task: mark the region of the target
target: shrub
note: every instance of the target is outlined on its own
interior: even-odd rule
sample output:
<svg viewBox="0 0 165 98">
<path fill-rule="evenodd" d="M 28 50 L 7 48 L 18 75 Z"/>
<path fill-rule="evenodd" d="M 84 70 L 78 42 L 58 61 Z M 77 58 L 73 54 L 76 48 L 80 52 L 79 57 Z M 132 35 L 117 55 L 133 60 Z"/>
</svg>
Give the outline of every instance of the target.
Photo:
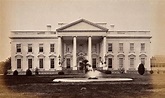
<svg viewBox="0 0 165 98">
<path fill-rule="evenodd" d="M 121 74 L 123 74 L 125 71 L 125 69 L 121 67 L 121 68 L 118 69 Z"/>
<path fill-rule="evenodd" d="M 64 73 L 65 72 L 62 71 L 58 72 L 58 75 L 64 75 Z"/>
<path fill-rule="evenodd" d="M 35 75 L 38 75 L 39 73 L 39 71 L 37 67 L 35 70 Z"/>
<path fill-rule="evenodd" d="M 143 75 L 145 71 L 144 65 L 142 64 L 140 64 L 138 68 L 138 73 L 141 75 Z"/>
<path fill-rule="evenodd" d="M 18 75 L 18 71 L 16 69 L 13 73 L 14 76 L 17 76 Z"/>
<path fill-rule="evenodd" d="M 150 72 L 150 74 L 153 74 L 154 73 L 152 69 Z"/>
<path fill-rule="evenodd" d="M 111 74 L 112 72 L 110 70 L 106 70 L 105 73 L 106 74 Z"/>
<path fill-rule="evenodd" d="M 29 69 L 27 69 L 26 72 L 26 76 L 31 76 L 32 75 L 32 71 Z"/>
</svg>

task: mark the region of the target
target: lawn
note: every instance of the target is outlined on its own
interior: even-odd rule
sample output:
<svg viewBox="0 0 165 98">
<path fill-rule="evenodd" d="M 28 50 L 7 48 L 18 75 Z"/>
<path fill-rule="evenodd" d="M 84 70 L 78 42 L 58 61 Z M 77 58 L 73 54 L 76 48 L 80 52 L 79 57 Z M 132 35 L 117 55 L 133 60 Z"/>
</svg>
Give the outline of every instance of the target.
<svg viewBox="0 0 165 98">
<path fill-rule="evenodd" d="M 44 76 L 46 75 L 32 76 L 0 76 L 0 98 L 115 98 L 113 97 L 122 98 L 145 98 L 143 97 L 149 98 L 147 97 L 154 98 L 164 98 L 165 96 L 165 74 L 155 74 L 151 75 L 147 74 L 143 76 L 136 74 L 113 74 L 111 75 L 106 75 L 102 76 L 105 78 L 118 77 L 122 77 L 133 78 L 134 80 L 130 82 L 103 82 L 83 83 L 53 83 L 52 80 L 56 78 L 72 78 L 85 77 L 82 75 L 50 75 Z"/>
</svg>

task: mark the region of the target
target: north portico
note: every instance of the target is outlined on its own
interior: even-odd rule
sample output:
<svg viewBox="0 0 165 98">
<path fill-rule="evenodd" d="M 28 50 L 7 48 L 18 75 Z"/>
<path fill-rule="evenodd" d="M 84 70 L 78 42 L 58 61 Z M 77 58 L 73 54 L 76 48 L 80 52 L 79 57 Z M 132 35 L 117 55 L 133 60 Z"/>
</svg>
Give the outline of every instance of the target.
<svg viewBox="0 0 165 98">
<path fill-rule="evenodd" d="M 74 70 L 79 70 L 80 65 L 82 61 L 86 59 L 90 65 L 95 68 L 100 67 L 105 68 L 107 66 L 100 65 L 105 55 L 105 52 L 101 52 L 101 48 L 106 49 L 106 43 L 103 42 L 106 42 L 106 34 L 108 31 L 108 29 L 104 27 L 98 25 L 83 19 L 81 19 L 79 20 L 74 22 L 57 29 L 57 33 L 59 36 L 59 41 L 63 41 L 58 43 L 61 43 L 59 47 L 64 47 L 64 50 L 60 50 L 59 48 L 59 53 L 62 53 L 63 51 L 63 54 L 58 54 L 63 56 L 63 59 L 66 59 L 64 66 L 66 65 L 67 68 L 68 64 L 72 66 L 68 67 Z M 71 61 L 72 63 L 68 62 Z M 69 56 L 70 54 L 70 58 Z"/>
<path fill-rule="evenodd" d="M 61 70 L 81 70 L 80 66 L 82 65 L 82 60 L 88 60 L 88 62 L 93 68 L 101 70 L 112 70 L 116 71 L 122 68 L 125 72 L 132 71 L 136 71 L 139 64 L 142 63 L 144 64 L 146 69 L 150 71 L 150 37 L 151 39 L 150 31 L 114 31 L 113 29 L 114 25 L 109 26 L 112 28 L 107 28 L 105 23 L 96 23 L 83 19 L 78 20 L 67 24 L 60 23 L 60 27 L 55 30 L 56 31 L 51 30 L 51 25 L 47 25 L 48 30 L 44 31 L 12 31 L 11 36 L 11 49 L 12 71 L 16 70 L 21 71 L 25 71 L 28 69 L 35 70 L 36 66 L 41 71 L 47 71 L 49 72 Z"/>
<path fill-rule="evenodd" d="M 61 64 L 65 67 L 66 67 L 70 68 L 74 70 L 79 70 L 80 64 L 81 64 L 83 60 L 88 60 L 88 63 L 91 64 L 93 68 L 104 68 L 108 66 L 102 66 L 104 65 L 100 63 L 105 61 L 102 61 L 105 55 L 105 53 L 100 51 L 104 48 L 106 49 L 106 45 L 103 43 L 106 38 L 105 38 L 101 36 L 66 36 L 62 37 L 59 37 L 62 41 L 61 45 L 59 47 L 63 46 L 64 47 L 63 51 L 59 49 L 59 56 L 62 56 L 64 60 L 65 61 Z M 61 62 L 60 60 L 59 62 Z M 102 46 L 104 47 L 101 47 Z"/>
</svg>

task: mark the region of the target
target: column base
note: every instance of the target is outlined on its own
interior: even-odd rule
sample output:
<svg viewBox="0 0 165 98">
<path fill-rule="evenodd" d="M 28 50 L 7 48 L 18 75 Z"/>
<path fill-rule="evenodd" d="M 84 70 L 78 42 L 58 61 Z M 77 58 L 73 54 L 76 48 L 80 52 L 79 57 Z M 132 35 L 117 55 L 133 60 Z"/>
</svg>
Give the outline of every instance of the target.
<svg viewBox="0 0 165 98">
<path fill-rule="evenodd" d="M 59 66 L 55 69 L 58 70 L 62 70 L 62 68 L 63 67 Z"/>
<path fill-rule="evenodd" d="M 77 70 L 77 67 L 73 67 L 73 70 Z"/>
</svg>

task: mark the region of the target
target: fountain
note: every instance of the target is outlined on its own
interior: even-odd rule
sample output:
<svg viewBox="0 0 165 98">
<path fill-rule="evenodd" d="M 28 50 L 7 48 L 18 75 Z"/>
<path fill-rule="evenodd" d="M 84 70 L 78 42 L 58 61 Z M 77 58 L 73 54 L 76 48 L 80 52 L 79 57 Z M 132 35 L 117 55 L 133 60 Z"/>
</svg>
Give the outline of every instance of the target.
<svg viewBox="0 0 165 98">
<path fill-rule="evenodd" d="M 86 78 L 68 78 L 54 79 L 53 82 L 116 82 L 127 81 L 131 81 L 134 79 L 128 78 L 102 78 L 102 73 L 96 70 L 91 67 L 89 67 L 88 70 L 89 70 L 86 74 Z"/>
</svg>

